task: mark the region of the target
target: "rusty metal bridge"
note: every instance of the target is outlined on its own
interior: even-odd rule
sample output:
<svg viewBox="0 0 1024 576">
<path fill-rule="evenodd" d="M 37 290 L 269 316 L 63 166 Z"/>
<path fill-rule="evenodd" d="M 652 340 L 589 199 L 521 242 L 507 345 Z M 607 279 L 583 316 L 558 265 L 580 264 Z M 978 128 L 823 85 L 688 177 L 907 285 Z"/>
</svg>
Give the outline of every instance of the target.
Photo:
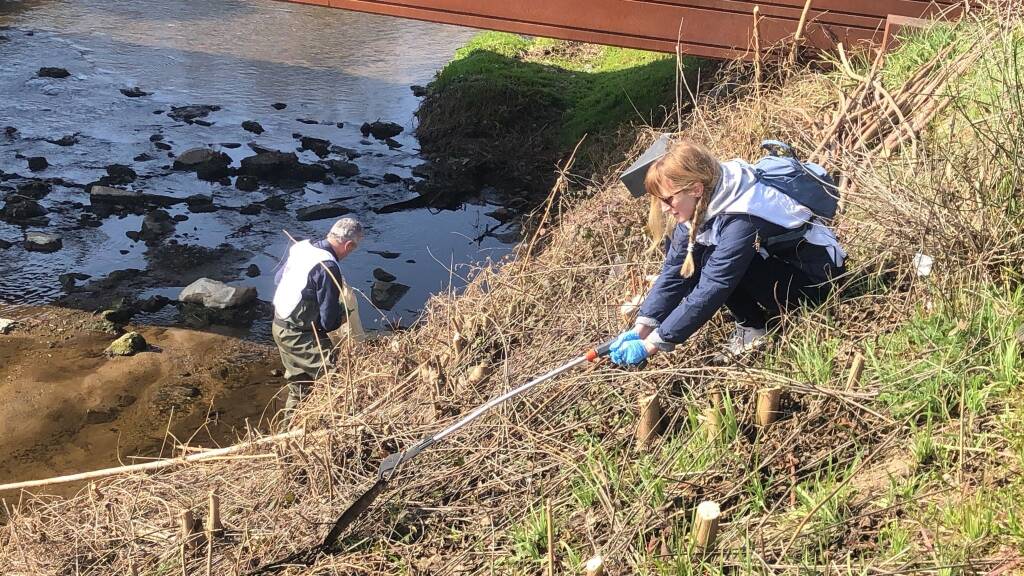
<svg viewBox="0 0 1024 576">
<path fill-rule="evenodd" d="M 762 47 L 793 37 L 805 7 L 805 0 L 767 0 L 759 2 L 744 0 L 288 0 L 301 3 L 493 30 L 674 53 L 678 43 L 683 53 L 712 58 L 740 58 L 749 57 L 753 26 L 753 7 L 759 6 L 759 32 Z M 888 24 L 900 25 L 909 19 L 934 17 L 953 10 L 961 3 L 954 0 L 810 0 L 802 39 L 808 46 L 824 49 L 841 42 L 850 49 L 869 41 L 881 41 Z"/>
</svg>

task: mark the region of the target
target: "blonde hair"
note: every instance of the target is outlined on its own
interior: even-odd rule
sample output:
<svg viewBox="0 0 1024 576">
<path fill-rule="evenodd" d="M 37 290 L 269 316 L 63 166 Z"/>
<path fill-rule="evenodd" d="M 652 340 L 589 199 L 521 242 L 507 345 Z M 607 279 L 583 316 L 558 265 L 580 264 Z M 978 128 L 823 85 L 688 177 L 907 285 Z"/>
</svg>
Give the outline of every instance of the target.
<svg viewBox="0 0 1024 576">
<path fill-rule="evenodd" d="M 689 239 L 686 258 L 680 272 L 683 277 L 690 278 L 694 271 L 693 251 L 698 231 L 703 224 L 710 198 L 721 177 L 721 167 L 717 158 L 706 147 L 687 139 L 682 139 L 672 143 L 665 154 L 650 166 L 645 177 L 645 189 L 651 197 L 651 203 L 648 219 L 648 230 L 651 235 L 654 245 L 660 245 L 671 229 L 660 207 L 665 197 L 661 195 L 662 183 L 668 183 L 676 190 L 689 188 L 698 183 L 703 184 L 703 193 L 697 202 L 693 216 L 689 223 Z"/>
</svg>

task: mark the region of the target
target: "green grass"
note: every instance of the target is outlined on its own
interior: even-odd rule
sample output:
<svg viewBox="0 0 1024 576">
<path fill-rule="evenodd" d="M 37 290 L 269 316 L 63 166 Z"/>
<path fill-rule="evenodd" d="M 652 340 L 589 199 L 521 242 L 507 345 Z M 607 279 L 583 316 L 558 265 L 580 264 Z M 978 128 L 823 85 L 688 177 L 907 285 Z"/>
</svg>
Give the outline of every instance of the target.
<svg viewBox="0 0 1024 576">
<path fill-rule="evenodd" d="M 552 127 L 561 146 L 571 146 L 586 134 L 606 132 L 627 121 L 656 123 L 667 113 L 663 106 L 674 101 L 676 68 L 674 55 L 594 45 L 575 50 L 570 43 L 544 38 L 530 38 L 502 32 L 485 32 L 478 35 L 456 53 L 455 58 L 438 75 L 430 89 L 439 93 L 458 85 L 470 85 L 488 93 L 513 91 L 532 95 L 528 99 L 537 105 L 558 112 L 560 124 Z M 700 64 L 699 60 L 687 58 L 683 67 L 692 72 Z"/>
</svg>

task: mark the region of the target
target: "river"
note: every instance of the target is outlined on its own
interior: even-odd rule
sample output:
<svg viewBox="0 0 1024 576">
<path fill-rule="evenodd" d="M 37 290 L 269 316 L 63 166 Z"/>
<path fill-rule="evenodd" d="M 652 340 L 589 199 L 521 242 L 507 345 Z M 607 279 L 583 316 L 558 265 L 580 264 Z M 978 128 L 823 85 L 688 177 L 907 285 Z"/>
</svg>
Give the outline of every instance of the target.
<svg viewBox="0 0 1024 576">
<path fill-rule="evenodd" d="M 436 72 L 473 33 L 470 29 L 264 0 L 6 0 L 0 6 L 0 129 L 0 170 L 8 174 L 4 195 L 26 181 L 9 175 L 64 180 L 39 202 L 49 214 L 32 222 L 0 222 L 0 240 L 14 244 L 0 253 L 0 313 L 14 314 L 12 307 L 48 303 L 66 294 L 57 276 L 76 272 L 97 280 L 116 270 L 166 268 L 149 245 L 125 236 L 140 230 L 143 212 L 104 214 L 83 227 L 83 215 L 93 210 L 84 186 L 105 176 L 108 164 L 128 165 L 139 177 L 127 187 L 178 199 L 200 194 L 211 198 L 216 210 L 192 210 L 184 203 L 166 208 L 177 221 L 175 232 L 158 242 L 165 246 L 231 246 L 233 257 L 207 264 L 219 279 L 257 287 L 260 298 L 269 301 L 273 292 L 273 272 L 289 242 L 283 230 L 298 238 L 322 236 L 334 219 L 299 222 L 295 211 L 312 204 L 340 203 L 367 226 L 367 238 L 342 267 L 348 281 L 369 296 L 375 268 L 380 267 L 411 288 L 390 311 L 376 309 L 363 299 L 362 321 L 370 330 L 387 322 L 413 322 L 429 295 L 460 283 L 458 265 L 504 255 L 509 247 L 487 232 L 501 225 L 486 214 L 496 207 L 470 203 L 455 211 L 412 210 L 378 215 L 374 209 L 415 196 L 413 170 L 418 163 L 414 113 L 420 100 L 409 87 L 428 83 Z M 321 161 L 312 151 L 300 151 L 298 136 L 318 137 L 346 150 L 361 172 L 357 177 L 290 187 L 265 186 L 242 193 L 230 183 L 201 182 L 194 173 L 171 170 L 172 158 L 193 147 L 206 147 L 229 154 L 235 166 L 257 146 L 298 154 L 306 164 Z M 195 275 L 186 270 L 159 270 L 155 277 L 130 286 L 139 300 L 156 294 L 173 298 Z M 52 253 L 29 252 L 21 247 L 26 232 L 39 230 L 61 234 L 64 248 Z M 402 125 L 397 147 L 360 133 L 362 123 L 379 120 Z M 176 121 L 167 115 L 173 106 L 208 105 L 220 107 L 197 123 Z M 134 321 L 174 324 L 174 308 Z M 71 74 L 62 79 L 36 77 L 40 67 L 61 67 Z M 27 157 L 46 157 L 49 167 L 36 173 L 27 169 Z M 269 197 L 285 198 L 285 210 L 259 210 Z M 242 129 L 242 121 L 257 121 L 265 131 L 258 135 Z M 253 279 L 241 273 L 254 263 L 261 273 Z M 146 95 L 129 98 L 120 91 L 137 87 Z M 82 308 L 105 306 L 95 298 L 81 300 Z M 75 144 L 67 146 L 52 143 L 64 137 Z M 327 158 L 347 158 L 341 151 Z"/>
<path fill-rule="evenodd" d="M 341 263 L 347 281 L 368 297 L 381 268 L 409 288 L 391 310 L 378 310 L 364 296 L 359 310 L 368 330 L 414 322 L 430 295 L 463 286 L 465 265 L 505 256 L 516 231 L 488 215 L 497 209 L 480 199 L 450 211 L 414 210 L 379 212 L 381 207 L 414 197 L 419 164 L 414 115 L 420 100 L 410 87 L 425 84 L 475 32 L 467 29 L 266 0 L 0 0 L 0 198 L 0 318 L 16 318 L 20 325 L 0 339 L 0 483 L 115 465 L 136 456 L 175 454 L 175 441 L 207 445 L 230 443 L 252 427 L 269 430 L 282 385 L 265 307 L 252 323 L 229 329 L 212 324 L 193 331 L 184 311 L 173 305 L 136 312 L 130 323 L 150 341 L 151 351 L 128 358 L 107 358 L 101 351 L 116 336 L 92 314 L 122 300 L 175 299 L 183 287 L 201 275 L 256 288 L 261 301 L 273 298 L 274 272 L 289 244 L 285 231 L 297 238 L 322 237 L 335 219 L 299 220 L 300 209 L 327 203 L 341 206 L 363 222 L 368 232 L 358 250 Z M 352 161 L 359 176 L 322 178 L 296 185 L 260 182 L 256 190 L 239 191 L 236 176 L 212 183 L 172 166 L 184 151 L 199 147 L 229 155 L 232 168 L 264 148 L 294 153 L 305 165 Z M 122 165 L 115 187 L 161 198 L 162 204 L 115 208 L 94 202 L 88 185 L 110 176 L 110 165 Z M 146 243 L 137 237 L 145 218 L 164 210 L 175 228 Z M 28 251 L 24 241 L 33 231 L 60 235 L 63 246 L 52 252 Z M 404 130 L 390 142 L 362 134 L 362 124 L 377 121 L 398 123 Z M 210 105 L 208 115 L 185 122 L 168 116 L 176 106 Z M 44 213 L 12 218 L 9 208 L 28 194 Z M 329 150 L 300 150 L 302 135 L 328 141 Z M 40 77 L 43 67 L 67 69 L 66 78 Z M 45 157 L 46 168 L 32 171 L 29 158 Z M 261 124 L 260 135 L 241 127 L 248 120 Z"/>
</svg>

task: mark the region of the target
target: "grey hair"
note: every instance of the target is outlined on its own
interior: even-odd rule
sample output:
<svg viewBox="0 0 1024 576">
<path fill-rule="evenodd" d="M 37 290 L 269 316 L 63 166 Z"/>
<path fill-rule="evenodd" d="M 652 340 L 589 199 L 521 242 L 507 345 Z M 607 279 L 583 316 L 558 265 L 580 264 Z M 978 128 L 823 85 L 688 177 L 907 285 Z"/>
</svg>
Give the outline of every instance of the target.
<svg viewBox="0 0 1024 576">
<path fill-rule="evenodd" d="M 364 230 L 362 225 L 357 219 L 346 217 L 335 222 L 327 236 L 334 239 L 342 242 L 347 241 L 360 242 L 364 235 Z"/>
</svg>

